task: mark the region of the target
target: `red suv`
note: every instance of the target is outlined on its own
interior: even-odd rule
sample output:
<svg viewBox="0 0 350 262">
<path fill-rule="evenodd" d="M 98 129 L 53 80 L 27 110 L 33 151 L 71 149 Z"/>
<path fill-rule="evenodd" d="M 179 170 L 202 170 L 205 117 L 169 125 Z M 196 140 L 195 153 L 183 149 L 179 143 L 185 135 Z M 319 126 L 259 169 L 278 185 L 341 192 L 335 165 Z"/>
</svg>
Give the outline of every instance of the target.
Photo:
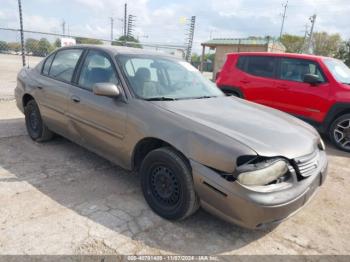
<svg viewBox="0 0 350 262">
<path fill-rule="evenodd" d="M 300 118 L 312 124 L 322 133 L 328 134 L 333 144 L 345 151 L 350 152 L 350 70 L 342 61 L 332 58 L 309 55 L 295 54 L 253 53 L 236 53 L 228 54 L 225 64 L 217 76 L 217 84 L 226 94 L 236 96 L 284 111 Z"/>
</svg>

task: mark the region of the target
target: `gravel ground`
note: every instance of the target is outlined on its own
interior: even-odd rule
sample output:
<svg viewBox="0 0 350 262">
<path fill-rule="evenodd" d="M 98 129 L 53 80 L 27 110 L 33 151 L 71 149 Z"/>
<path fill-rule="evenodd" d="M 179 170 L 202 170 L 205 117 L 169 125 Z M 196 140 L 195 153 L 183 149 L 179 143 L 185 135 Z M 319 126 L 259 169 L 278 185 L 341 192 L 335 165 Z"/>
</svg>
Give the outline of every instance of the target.
<svg viewBox="0 0 350 262">
<path fill-rule="evenodd" d="M 47 143 L 34 143 L 26 134 L 23 116 L 17 109 L 13 100 L 0 103 L 0 254 L 146 254 L 150 255 L 167 254 L 296 254 L 304 255 L 329 254 L 350 254 L 350 227 L 349 223 L 350 197 L 350 167 L 349 154 L 340 152 L 328 146 L 328 153 L 330 162 L 328 178 L 311 202 L 297 214 L 273 229 L 254 231 L 246 230 L 224 222 L 201 210 L 187 220 L 180 222 L 170 222 L 160 218 L 151 211 L 143 199 L 138 176 L 122 169 L 86 150 L 62 138 L 57 138 Z"/>
</svg>

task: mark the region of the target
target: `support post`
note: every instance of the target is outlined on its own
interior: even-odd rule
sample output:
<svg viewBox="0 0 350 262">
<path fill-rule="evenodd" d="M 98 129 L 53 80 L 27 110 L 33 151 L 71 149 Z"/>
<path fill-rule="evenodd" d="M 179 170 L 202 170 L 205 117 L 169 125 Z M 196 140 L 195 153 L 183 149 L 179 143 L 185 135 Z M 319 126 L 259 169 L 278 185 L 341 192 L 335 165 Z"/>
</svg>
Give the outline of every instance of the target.
<svg viewBox="0 0 350 262">
<path fill-rule="evenodd" d="M 205 46 L 203 43 L 202 48 L 202 52 L 200 62 L 200 72 L 203 72 L 204 62 L 205 50 Z"/>
<path fill-rule="evenodd" d="M 22 11 L 21 0 L 18 0 L 19 13 L 20 23 L 20 30 L 21 46 L 21 52 L 22 60 L 23 68 L 26 64 L 25 57 L 24 42 L 23 25 Z"/>
</svg>

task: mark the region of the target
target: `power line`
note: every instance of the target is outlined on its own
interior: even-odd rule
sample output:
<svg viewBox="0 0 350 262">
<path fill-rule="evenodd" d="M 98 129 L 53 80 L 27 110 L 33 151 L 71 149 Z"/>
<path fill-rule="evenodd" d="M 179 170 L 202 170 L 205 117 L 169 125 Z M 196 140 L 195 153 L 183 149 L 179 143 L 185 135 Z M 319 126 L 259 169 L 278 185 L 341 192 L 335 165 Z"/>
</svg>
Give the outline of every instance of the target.
<svg viewBox="0 0 350 262">
<path fill-rule="evenodd" d="M 280 38 L 282 37 L 283 29 L 286 16 L 286 12 L 288 5 L 288 1 L 283 5 L 284 9 L 283 15 L 282 17 L 282 21 L 280 33 Z"/>
</svg>

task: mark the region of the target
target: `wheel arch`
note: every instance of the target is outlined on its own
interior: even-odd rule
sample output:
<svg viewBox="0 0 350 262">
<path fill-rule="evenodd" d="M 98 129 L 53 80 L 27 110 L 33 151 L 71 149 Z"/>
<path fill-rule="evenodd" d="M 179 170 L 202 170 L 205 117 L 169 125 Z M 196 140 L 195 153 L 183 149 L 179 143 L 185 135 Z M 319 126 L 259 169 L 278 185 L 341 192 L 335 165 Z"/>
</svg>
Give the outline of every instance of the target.
<svg viewBox="0 0 350 262">
<path fill-rule="evenodd" d="M 240 98 L 244 98 L 244 95 L 241 89 L 237 87 L 229 86 L 219 86 L 219 87 L 225 94 L 229 93 L 233 93 L 237 94 Z"/>
<path fill-rule="evenodd" d="M 22 102 L 23 108 L 25 107 L 30 100 L 35 100 L 33 96 L 27 93 L 25 94 L 24 94 L 22 98 Z"/>
<path fill-rule="evenodd" d="M 146 137 L 137 142 L 137 143 L 134 148 L 132 155 L 132 170 L 139 170 L 141 163 L 148 153 L 156 149 L 163 147 L 169 147 L 173 149 L 182 156 L 182 158 L 188 162 L 189 165 L 189 163 L 188 158 L 177 148 L 169 143 L 161 139 L 154 137 Z"/>
<path fill-rule="evenodd" d="M 324 122 L 323 125 L 323 127 L 324 131 L 328 133 L 332 123 L 333 123 L 333 121 L 342 115 L 350 113 L 350 103 L 337 103 L 333 105 L 328 112 Z"/>
</svg>

